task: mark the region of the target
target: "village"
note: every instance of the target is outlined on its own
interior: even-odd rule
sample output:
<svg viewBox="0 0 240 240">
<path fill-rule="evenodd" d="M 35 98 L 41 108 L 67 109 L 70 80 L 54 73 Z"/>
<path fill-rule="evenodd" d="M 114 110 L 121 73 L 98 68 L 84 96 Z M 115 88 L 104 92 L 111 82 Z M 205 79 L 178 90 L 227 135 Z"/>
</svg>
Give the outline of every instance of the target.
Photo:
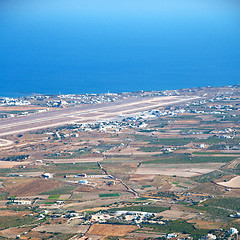
<svg viewBox="0 0 240 240">
<path fill-rule="evenodd" d="M 113 239 L 237 239 L 240 219 L 240 190 L 239 186 L 240 176 L 240 136 L 239 115 L 240 97 L 238 85 L 218 88 L 186 89 L 174 91 L 127 93 L 120 94 L 90 95 L 82 96 L 78 100 L 76 95 L 38 96 L 27 97 L 20 101 L 30 101 L 30 105 L 0 106 L 1 114 L 6 114 L 8 118 L 15 107 L 14 117 L 9 119 L 17 131 L 4 133 L 6 127 L 2 126 L 2 134 L 0 142 L 0 233 L 1 239 Z M 13 119 L 26 118 L 22 113 L 29 112 L 30 121 L 40 114 L 51 113 L 68 110 L 70 104 L 82 104 L 86 107 L 100 106 L 104 104 L 122 104 L 117 101 L 125 101 L 132 106 L 124 105 L 126 110 L 115 112 L 114 105 L 96 111 L 99 115 L 103 112 L 108 115 L 99 118 L 87 114 L 57 126 L 50 125 L 35 129 L 26 128 L 18 132 Z M 189 95 L 180 102 L 174 102 L 167 105 L 154 105 L 159 96 L 170 100 L 183 94 Z M 83 100 L 92 98 L 92 104 L 70 102 Z M 49 106 L 55 101 L 66 101 L 62 106 Z M 136 111 L 133 107 L 135 100 L 142 103 Z M 189 97 L 198 94 L 194 99 Z M 153 109 L 147 109 L 149 105 Z"/>
</svg>

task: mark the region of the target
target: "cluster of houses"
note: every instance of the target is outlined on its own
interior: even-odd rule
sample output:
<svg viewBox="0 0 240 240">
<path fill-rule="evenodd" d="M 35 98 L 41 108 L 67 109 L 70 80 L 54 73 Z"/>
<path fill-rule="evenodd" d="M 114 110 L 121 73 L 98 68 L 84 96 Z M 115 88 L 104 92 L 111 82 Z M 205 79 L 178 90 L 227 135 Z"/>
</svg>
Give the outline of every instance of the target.
<svg viewBox="0 0 240 240">
<path fill-rule="evenodd" d="M 162 218 L 155 218 L 155 214 L 153 213 L 138 211 L 117 211 L 115 212 L 99 212 L 91 215 L 91 222 L 94 223 L 107 223 L 112 221 L 110 220 L 117 220 L 120 222 L 131 223 L 138 224 L 145 223 L 156 224 L 160 224 L 162 225 L 167 223 L 164 221 L 160 219 Z"/>
<path fill-rule="evenodd" d="M 72 104 L 96 104 L 109 102 L 113 102 L 121 98 L 121 95 L 116 93 L 106 93 L 104 94 L 82 94 L 78 95 L 74 94 L 58 95 L 57 98 L 64 99 L 68 102 Z"/>
<path fill-rule="evenodd" d="M 121 132 L 121 130 L 132 128 L 135 129 L 143 129 L 147 127 L 148 125 L 145 121 L 164 116 L 174 116 L 178 114 L 184 113 L 186 111 L 183 109 L 176 109 L 174 110 L 152 110 L 146 111 L 132 115 L 123 115 L 113 120 L 109 121 L 102 121 L 87 123 L 83 123 L 79 124 L 79 130 L 83 131 L 87 131 L 91 132 L 92 131 L 97 130 L 104 133 L 114 133 Z"/>
<path fill-rule="evenodd" d="M 4 97 L 0 99 L 0 106 L 19 106 L 30 105 L 31 103 L 30 101 L 24 100 L 20 98 L 14 98 Z"/>
</svg>

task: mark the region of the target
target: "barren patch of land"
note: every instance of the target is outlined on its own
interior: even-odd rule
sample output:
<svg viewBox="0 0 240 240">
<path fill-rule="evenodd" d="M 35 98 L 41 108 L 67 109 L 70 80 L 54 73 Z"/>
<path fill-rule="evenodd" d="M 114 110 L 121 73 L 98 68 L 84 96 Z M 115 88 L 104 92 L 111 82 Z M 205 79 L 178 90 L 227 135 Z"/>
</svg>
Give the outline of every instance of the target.
<svg viewBox="0 0 240 240">
<path fill-rule="evenodd" d="M 137 226 L 129 225 L 120 225 L 102 224 L 95 224 L 93 225 L 92 225 L 88 232 L 88 234 L 98 235 L 105 236 L 123 236 L 139 228 Z"/>
<path fill-rule="evenodd" d="M 0 109 L 0 111 L 23 111 L 32 110 L 47 109 L 44 107 L 32 105 L 27 105 L 25 106 L 11 106 L 5 107 L 1 106 Z"/>
<path fill-rule="evenodd" d="M 90 157 L 88 158 L 82 158 L 66 159 L 44 159 L 47 161 L 51 161 L 55 163 L 80 163 L 95 162 L 99 162 L 103 160 L 103 158 L 95 157 Z"/>
<path fill-rule="evenodd" d="M 225 187 L 232 188 L 240 188 L 240 176 L 237 176 L 228 181 L 224 182 L 218 182 L 217 184 Z"/>
<path fill-rule="evenodd" d="M 192 219 L 187 222 L 192 223 L 196 226 L 195 227 L 202 229 L 217 229 L 221 227 L 222 225 L 222 223 L 220 222 L 215 222 L 205 221 L 193 219 Z"/>
<path fill-rule="evenodd" d="M 40 226 L 36 228 L 33 229 L 33 231 L 43 231 L 50 232 L 71 233 L 82 233 L 86 232 L 89 226 L 87 225 L 75 225 L 77 226 L 66 225 L 60 224 L 62 225 L 56 224 L 52 224 L 54 225 L 48 225 Z"/>
<path fill-rule="evenodd" d="M 161 216 L 165 219 L 169 220 L 180 219 L 191 219 L 193 218 L 198 214 L 194 213 L 186 212 L 178 210 L 167 210 L 165 211 L 160 213 L 160 217 Z"/>
<path fill-rule="evenodd" d="M 209 163 L 201 164 L 198 163 L 194 164 L 155 164 L 141 165 L 134 174 L 147 175 L 162 175 L 173 176 L 175 175 L 179 177 L 191 177 L 200 175 L 208 173 L 217 169 L 221 166 L 225 164 L 223 163 Z"/>
<path fill-rule="evenodd" d="M 6 161 L 0 161 L 0 168 L 11 168 L 15 166 L 24 165 L 26 165 L 30 163 L 31 162 L 20 162 Z"/>
<path fill-rule="evenodd" d="M 13 142 L 9 140 L 4 139 L 0 139 L 0 147 L 7 146 L 13 144 Z"/>
<path fill-rule="evenodd" d="M 31 228 L 7 228 L 9 229 L 5 229 L 1 231 L 0 230 L 0 235 L 4 237 L 13 239 L 14 238 L 18 235 L 22 234 L 30 229 Z"/>
<path fill-rule="evenodd" d="M 21 217 L 30 213 L 32 212 L 28 211 L 19 211 L 5 210 L 1 210 L 0 212 L 0 216 L 16 216 Z"/>
<path fill-rule="evenodd" d="M 12 185 L 8 186 L 4 189 L 4 191 L 9 192 L 10 196 L 28 196 L 37 195 L 43 192 L 51 190 L 62 185 L 62 183 L 52 180 L 34 179 L 27 179 L 29 180 L 23 179 L 26 181 L 19 183 L 18 184 L 16 179 L 16 183 L 13 182 Z"/>
</svg>

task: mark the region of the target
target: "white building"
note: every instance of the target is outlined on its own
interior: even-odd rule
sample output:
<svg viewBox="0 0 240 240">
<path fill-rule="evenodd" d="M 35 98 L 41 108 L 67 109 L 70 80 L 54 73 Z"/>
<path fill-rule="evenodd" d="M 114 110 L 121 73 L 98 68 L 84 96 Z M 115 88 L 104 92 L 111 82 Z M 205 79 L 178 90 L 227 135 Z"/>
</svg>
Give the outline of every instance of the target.
<svg viewBox="0 0 240 240">
<path fill-rule="evenodd" d="M 229 233 L 234 234 L 238 234 L 238 230 L 235 228 L 230 228 Z"/>
<path fill-rule="evenodd" d="M 46 178 L 46 179 L 54 177 L 53 176 L 53 174 L 49 173 L 45 173 L 41 176 L 45 178 Z"/>
<path fill-rule="evenodd" d="M 13 203 L 16 204 L 25 205 L 29 205 L 33 202 L 30 201 L 24 200 L 14 200 Z"/>
</svg>

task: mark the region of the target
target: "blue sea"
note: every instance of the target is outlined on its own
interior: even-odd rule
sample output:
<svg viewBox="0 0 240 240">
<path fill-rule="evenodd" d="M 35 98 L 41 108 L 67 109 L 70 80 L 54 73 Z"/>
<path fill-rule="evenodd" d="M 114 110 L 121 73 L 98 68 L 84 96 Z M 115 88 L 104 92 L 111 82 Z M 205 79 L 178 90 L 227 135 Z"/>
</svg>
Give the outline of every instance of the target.
<svg viewBox="0 0 240 240">
<path fill-rule="evenodd" d="M 58 93 L 93 93 L 173 89 L 193 87 L 231 85 L 240 83 L 240 0 L 234 0 L 40 0 L 0 0 L 0 95 L 13 96 L 35 93 L 51 94 Z"/>
</svg>

